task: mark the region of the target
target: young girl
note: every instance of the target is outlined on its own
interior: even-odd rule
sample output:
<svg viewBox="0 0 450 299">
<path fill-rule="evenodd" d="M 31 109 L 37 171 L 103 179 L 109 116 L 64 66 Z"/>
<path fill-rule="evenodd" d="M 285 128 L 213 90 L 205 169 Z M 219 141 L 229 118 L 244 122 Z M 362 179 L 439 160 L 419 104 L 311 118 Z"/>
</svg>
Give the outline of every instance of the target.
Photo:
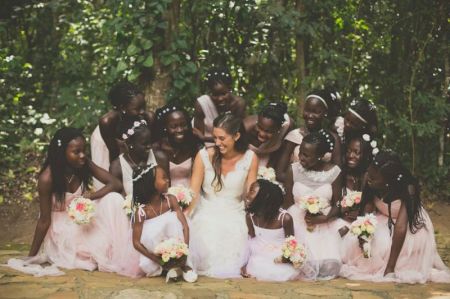
<svg viewBox="0 0 450 299">
<path fill-rule="evenodd" d="M 324 268 L 328 268 L 328 270 L 321 270 L 322 273 L 328 272 L 328 277 L 333 277 L 338 274 L 341 261 L 339 247 L 342 240 L 337 230 L 346 224 L 342 219 L 337 219 L 339 210 L 336 204 L 340 199 L 341 190 L 340 171 L 340 167 L 329 161 L 329 156 L 333 147 L 333 137 L 326 131 L 321 130 L 305 136 L 300 147 L 299 162 L 295 162 L 288 171 L 286 183 L 287 196 L 286 197 L 286 206 L 292 205 L 288 210 L 294 220 L 294 225 L 296 238 L 300 240 L 304 239 L 306 244 L 311 251 L 313 260 L 320 261 Z M 300 207 L 302 198 L 306 196 L 315 196 L 324 199 L 327 205 L 319 215 L 314 215 L 307 213 Z M 309 225 L 310 229 L 306 229 Z"/>
<path fill-rule="evenodd" d="M 133 230 L 133 244 L 136 250 L 141 253 L 139 265 L 148 277 L 157 276 L 161 275 L 163 270 L 170 270 L 174 268 L 181 268 L 183 272 L 183 277 L 191 282 L 196 281 L 196 275 L 186 263 L 187 258 L 180 258 L 178 261 L 163 263 L 161 257 L 155 254 L 154 251 L 157 245 L 170 238 L 177 238 L 189 245 L 189 228 L 185 217 L 174 196 L 166 194 L 169 184 L 169 180 L 164 170 L 161 167 L 151 164 L 141 168 L 136 169 L 133 176 L 133 202 L 137 209 L 134 215 Z"/>
<path fill-rule="evenodd" d="M 377 212 L 377 224 L 371 246 L 371 258 L 364 258 L 358 240 L 355 236 L 348 234 L 344 240 L 347 249 L 343 259 L 344 264 L 339 275 L 352 279 L 378 281 L 390 281 L 411 283 L 440 282 L 450 283 L 450 274 L 449 270 L 442 261 L 437 252 L 433 226 L 430 217 L 421 204 L 420 193 L 417 179 L 405 168 L 396 154 L 390 151 L 380 151 L 368 168 L 367 183 L 363 191 L 361 206 L 361 211 L 365 213 Z"/>
<path fill-rule="evenodd" d="M 276 166 L 280 156 L 280 150 L 281 144 L 285 136 L 293 127 L 293 121 L 287 114 L 287 105 L 282 102 L 271 102 L 265 106 L 259 114 L 249 116 L 244 119 L 244 126 L 245 126 L 249 141 L 249 147 L 258 155 L 259 161 L 259 166 L 272 167 Z"/>
<path fill-rule="evenodd" d="M 62 128 L 56 132 L 50 143 L 47 156 L 38 179 L 38 186 L 40 205 L 40 215 L 29 254 L 30 258 L 20 270 L 39 275 L 47 275 L 46 268 L 36 272 L 36 267 L 26 267 L 31 263 L 42 263 L 47 261 L 59 267 L 70 269 L 82 269 L 91 271 L 97 269 L 101 271 L 114 272 L 130 276 L 138 276 L 137 262 L 133 264 L 133 258 L 139 258 L 128 241 L 129 231 L 129 225 L 128 218 L 123 211 L 123 199 L 121 195 L 113 191 L 120 191 L 121 187 L 120 181 L 90 161 L 85 153 L 86 147 L 86 142 L 80 130 L 73 128 Z M 95 207 L 94 219 L 88 224 L 80 225 L 73 222 L 67 212 L 67 208 L 73 199 L 80 196 L 88 198 L 94 201 Z M 87 190 L 91 175 L 96 178 L 106 186 L 92 193 Z"/>
<path fill-rule="evenodd" d="M 133 187 L 132 180 L 133 170 L 140 166 L 151 164 L 156 164 L 160 166 L 168 172 L 169 166 L 168 160 L 164 152 L 152 149 L 151 132 L 145 120 L 127 120 L 123 121 L 119 129 L 121 133 L 121 137 L 125 142 L 125 153 L 121 154 L 118 158 L 111 163 L 110 169 L 110 173 L 124 183 L 122 193 L 127 196 L 133 194 Z"/>
<path fill-rule="evenodd" d="M 121 136 L 118 131 L 123 121 L 132 120 L 144 119 L 149 127 L 152 127 L 155 118 L 153 112 L 146 112 L 146 104 L 143 92 L 139 90 L 136 86 L 128 82 L 121 82 L 112 87 L 108 95 L 109 100 L 114 108 L 100 118 L 98 126 L 95 129 L 91 137 L 91 149 L 92 161 L 102 168 L 108 171 L 111 161 L 116 159 L 123 150 Z M 94 179 L 94 188 L 97 190 L 103 186 L 99 181 Z"/>
<path fill-rule="evenodd" d="M 229 72 L 226 68 L 218 67 L 212 67 L 206 75 L 206 84 L 209 90 L 209 94 L 199 97 L 195 103 L 194 118 L 193 122 L 194 126 L 194 133 L 204 142 L 207 147 L 211 147 L 214 145 L 214 141 L 212 133 L 213 129 L 213 122 L 216 117 L 228 111 L 238 117 L 242 118 L 245 116 L 246 104 L 244 99 L 238 96 L 232 94 L 232 78 Z"/>
<path fill-rule="evenodd" d="M 343 134 L 344 140 L 349 140 L 354 137 L 361 136 L 364 134 L 369 134 L 372 138 L 376 136 L 377 132 L 378 123 L 377 118 L 376 107 L 370 102 L 364 99 L 360 99 L 358 100 L 353 100 L 350 105 L 347 111 L 344 115 L 343 122 Z M 341 130 L 338 128 L 338 132 Z"/>
<path fill-rule="evenodd" d="M 365 183 L 365 179 L 368 167 L 373 159 L 372 151 L 376 148 L 376 144 L 373 148 L 370 144 L 374 141 L 370 139 L 370 135 L 366 134 L 362 136 L 356 136 L 347 141 L 348 145 L 346 149 L 345 162 L 342 172 L 343 183 L 342 194 L 343 198 L 352 191 L 361 191 Z M 342 218 L 350 223 L 355 220 L 359 212 L 358 209 L 350 210 L 345 208 L 341 208 Z"/>
<path fill-rule="evenodd" d="M 277 179 L 282 182 L 284 182 L 286 178 L 286 173 L 289 167 L 292 162 L 297 162 L 299 157 L 298 152 L 304 136 L 312 132 L 316 132 L 329 126 L 325 125 L 325 121 L 328 120 L 331 125 L 339 113 L 340 109 L 339 94 L 336 92 L 328 90 L 320 90 L 311 93 L 306 98 L 303 112 L 304 126 L 293 130 L 287 134 L 281 148 L 281 156 L 276 167 Z M 337 165 L 341 165 L 341 157 L 340 144 L 338 135 L 331 131 L 332 140 L 335 146 L 332 151 L 332 156 L 333 162 Z"/>
<path fill-rule="evenodd" d="M 154 148 L 161 150 L 168 156 L 169 160 L 171 186 L 181 185 L 189 188 L 191 175 L 192 163 L 199 149 L 203 147 L 203 143 L 193 134 L 189 116 L 185 110 L 177 106 L 171 105 L 166 105 L 156 111 L 158 127 L 162 128 L 162 138 L 158 142 L 154 144 Z"/>
<path fill-rule="evenodd" d="M 251 238 L 250 245 L 250 256 L 246 265 L 242 269 L 241 274 L 245 277 L 253 277 L 259 280 L 274 281 L 285 281 L 299 279 L 315 279 L 317 271 L 313 268 L 305 263 L 303 269 L 296 269 L 290 264 L 284 264 L 276 263 L 273 261 L 281 256 L 282 248 L 285 238 L 294 235 L 294 230 L 293 221 L 291 215 L 281 208 L 283 201 L 283 192 L 280 186 L 267 180 L 259 179 L 252 184 L 247 196 L 247 214 L 246 218 L 249 234 Z"/>
<path fill-rule="evenodd" d="M 240 118 L 228 113 L 220 116 L 214 120 L 214 134 L 216 147 L 200 150 L 195 159 L 191 184 L 191 188 L 195 195 L 194 199 L 185 211 L 188 215 L 192 214 L 191 229 L 191 246 L 196 270 L 201 274 L 214 277 L 225 278 L 240 277 L 240 270 L 245 261 L 248 235 L 245 219 L 245 211 L 242 196 L 256 179 L 258 167 L 258 160 L 256 156 L 248 147 L 245 137 L 244 127 Z"/>
</svg>

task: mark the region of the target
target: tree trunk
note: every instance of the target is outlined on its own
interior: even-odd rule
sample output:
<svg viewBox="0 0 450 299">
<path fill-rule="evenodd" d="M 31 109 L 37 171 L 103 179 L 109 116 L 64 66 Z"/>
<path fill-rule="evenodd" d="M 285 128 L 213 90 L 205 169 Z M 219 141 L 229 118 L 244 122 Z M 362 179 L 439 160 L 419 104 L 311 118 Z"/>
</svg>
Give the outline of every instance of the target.
<svg viewBox="0 0 450 299">
<path fill-rule="evenodd" d="M 303 111 L 305 94 L 304 86 L 303 82 L 305 78 L 306 74 L 305 63 L 305 43 L 303 37 L 297 34 L 296 39 L 296 57 L 295 61 L 297 70 L 297 93 L 298 107 L 297 114 L 298 116 L 302 115 Z M 301 15 L 304 11 L 304 5 L 302 0 L 296 0 L 296 8 Z"/>
</svg>

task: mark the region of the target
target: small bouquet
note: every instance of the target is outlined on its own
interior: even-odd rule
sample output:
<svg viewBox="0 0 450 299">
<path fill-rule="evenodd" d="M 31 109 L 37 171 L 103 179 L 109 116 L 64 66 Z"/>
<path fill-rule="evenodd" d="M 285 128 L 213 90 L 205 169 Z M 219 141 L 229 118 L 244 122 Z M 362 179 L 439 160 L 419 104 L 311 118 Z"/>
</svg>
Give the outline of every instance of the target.
<svg viewBox="0 0 450 299">
<path fill-rule="evenodd" d="M 163 264 L 167 263 L 172 259 L 179 259 L 185 256 L 189 256 L 189 250 L 187 244 L 179 239 L 175 238 L 172 238 L 165 240 L 158 244 L 155 249 L 155 253 L 161 257 Z"/>
<path fill-rule="evenodd" d="M 329 207 L 329 204 L 327 200 L 323 198 L 318 197 L 318 196 L 311 195 L 309 196 L 304 196 L 300 198 L 300 208 L 304 209 L 306 212 L 312 215 L 318 215 L 323 214 L 323 210 Z M 307 228 L 311 233 L 314 229 L 314 226 L 308 226 Z"/>
<path fill-rule="evenodd" d="M 90 223 L 90 222 L 93 217 L 95 213 L 95 207 L 93 203 L 90 199 L 82 197 L 77 197 L 70 203 L 67 209 L 68 214 L 69 216 L 75 223 L 80 224 L 86 224 Z"/>
<path fill-rule="evenodd" d="M 376 228 L 377 222 L 376 216 L 372 212 L 363 216 L 358 216 L 356 220 L 351 224 L 350 230 L 352 234 L 356 235 L 359 239 L 363 241 L 363 252 L 365 258 L 371 258 L 371 249 L 370 242 L 372 239 Z"/>
<path fill-rule="evenodd" d="M 132 204 L 132 195 L 130 194 L 126 196 L 124 201 L 123 204 L 123 208 L 127 216 L 131 216 L 133 211 Z"/>
<path fill-rule="evenodd" d="M 270 181 L 275 181 L 276 179 L 276 174 L 274 169 L 270 167 L 264 167 L 262 166 L 258 168 L 257 178 L 260 179 L 264 179 Z"/>
<path fill-rule="evenodd" d="M 362 192 L 356 191 L 350 191 L 341 201 L 341 207 L 346 208 L 351 208 L 351 210 L 357 209 L 357 205 L 361 202 L 362 194 Z"/>
<path fill-rule="evenodd" d="M 285 239 L 282 248 L 282 255 L 274 260 L 277 263 L 282 263 L 283 261 L 287 261 L 291 263 L 293 267 L 297 269 L 302 267 L 307 257 L 306 253 L 306 249 L 303 245 L 298 243 L 294 236 L 290 236 Z"/>
<path fill-rule="evenodd" d="M 184 208 L 188 207 L 192 200 L 193 200 L 194 196 L 193 192 L 188 188 L 180 185 L 181 186 L 177 186 L 171 187 L 169 188 L 167 193 L 175 196 L 177 200 L 179 205 L 183 208 Z"/>
</svg>

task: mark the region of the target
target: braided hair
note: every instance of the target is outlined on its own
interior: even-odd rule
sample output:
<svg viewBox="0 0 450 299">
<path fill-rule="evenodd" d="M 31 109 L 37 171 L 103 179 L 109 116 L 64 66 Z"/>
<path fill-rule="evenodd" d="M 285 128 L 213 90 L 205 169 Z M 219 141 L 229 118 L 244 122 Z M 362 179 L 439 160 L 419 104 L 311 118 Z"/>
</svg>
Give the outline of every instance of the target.
<svg viewBox="0 0 450 299">
<path fill-rule="evenodd" d="M 229 71 L 226 67 L 213 67 L 207 72 L 205 80 L 207 87 L 211 90 L 213 89 L 215 85 L 220 84 L 222 84 L 231 89 L 233 81 L 233 80 Z"/>
<path fill-rule="evenodd" d="M 392 233 L 392 226 L 394 223 L 391 214 L 391 204 L 394 200 L 399 199 L 406 205 L 408 220 L 408 225 L 411 233 L 415 233 L 425 225 L 424 219 L 422 213 L 422 205 L 420 197 L 420 189 L 418 181 L 401 162 L 397 154 L 392 151 L 382 150 L 375 156 L 373 162 L 369 165 L 380 171 L 381 174 L 387 184 L 387 192 L 382 200 L 388 204 L 389 216 L 389 227 Z M 360 206 L 360 213 L 364 213 L 364 208 L 367 203 L 372 202 L 375 196 L 379 196 L 378 191 L 366 184 L 363 190 L 361 203 Z"/>
<path fill-rule="evenodd" d="M 252 213 L 258 216 L 261 216 L 266 223 L 271 221 L 277 216 L 284 199 L 283 192 L 279 185 L 275 184 L 268 180 L 264 179 L 259 179 L 255 182 L 259 184 L 259 190 L 255 198 L 250 205 L 246 210 L 248 213 Z"/>
<path fill-rule="evenodd" d="M 279 101 L 280 102 L 271 102 L 264 106 L 262 110 L 259 114 L 259 116 L 273 120 L 278 128 L 280 128 L 283 124 L 285 120 L 284 116 L 287 112 L 287 104 L 283 102 Z"/>
<path fill-rule="evenodd" d="M 322 129 L 321 130 L 312 132 L 307 135 L 304 137 L 302 142 L 310 144 L 316 145 L 316 155 L 319 157 L 324 157 L 326 153 L 330 153 L 333 151 L 334 147 L 334 138 L 329 131 Z"/>
<path fill-rule="evenodd" d="M 56 199 L 59 202 L 64 202 L 65 198 L 65 194 L 67 190 L 66 185 L 66 179 L 64 173 L 65 168 L 69 167 L 66 157 L 66 150 L 70 142 L 77 138 L 85 139 L 80 129 L 69 127 L 64 127 L 58 130 L 57 130 L 49 145 L 46 158 L 42 166 L 40 174 L 48 167 L 50 167 L 52 179 L 52 189 Z M 82 181 L 83 192 L 91 179 L 91 175 L 88 163 L 85 163 L 82 168 L 74 170 L 77 177 Z"/>
<path fill-rule="evenodd" d="M 154 164 L 141 167 L 137 167 L 133 172 L 132 178 L 133 182 L 133 206 L 138 206 L 142 204 L 149 204 L 151 196 L 156 195 L 157 191 L 155 187 L 156 173 L 157 166 Z"/>
<path fill-rule="evenodd" d="M 135 85 L 127 81 L 123 81 L 114 85 L 110 90 L 108 94 L 108 98 L 112 105 L 115 110 L 119 109 L 119 108 L 127 105 L 132 99 L 138 95 L 143 95 L 143 92 Z"/>
</svg>

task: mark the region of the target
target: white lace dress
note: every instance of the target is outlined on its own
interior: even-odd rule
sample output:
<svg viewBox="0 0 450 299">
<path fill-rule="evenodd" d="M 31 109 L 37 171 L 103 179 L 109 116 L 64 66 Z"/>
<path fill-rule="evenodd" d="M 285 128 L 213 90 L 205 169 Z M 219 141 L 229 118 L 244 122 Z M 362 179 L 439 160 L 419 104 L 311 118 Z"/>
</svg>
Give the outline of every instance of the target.
<svg viewBox="0 0 450 299">
<path fill-rule="evenodd" d="M 240 269 L 245 263 L 248 253 L 248 230 L 245 218 L 244 204 L 241 197 L 245 190 L 245 184 L 254 153 L 248 149 L 242 159 L 237 162 L 234 170 L 222 176 L 223 186 L 219 192 L 215 192 L 211 184 L 214 178 L 214 170 L 206 150 L 202 149 L 200 153 L 205 169 L 204 179 L 202 187 L 203 191 L 197 209 L 194 213 L 190 227 L 191 236 L 190 245 L 194 266 L 198 274 L 214 277 L 225 278 L 240 277 Z"/>
</svg>

